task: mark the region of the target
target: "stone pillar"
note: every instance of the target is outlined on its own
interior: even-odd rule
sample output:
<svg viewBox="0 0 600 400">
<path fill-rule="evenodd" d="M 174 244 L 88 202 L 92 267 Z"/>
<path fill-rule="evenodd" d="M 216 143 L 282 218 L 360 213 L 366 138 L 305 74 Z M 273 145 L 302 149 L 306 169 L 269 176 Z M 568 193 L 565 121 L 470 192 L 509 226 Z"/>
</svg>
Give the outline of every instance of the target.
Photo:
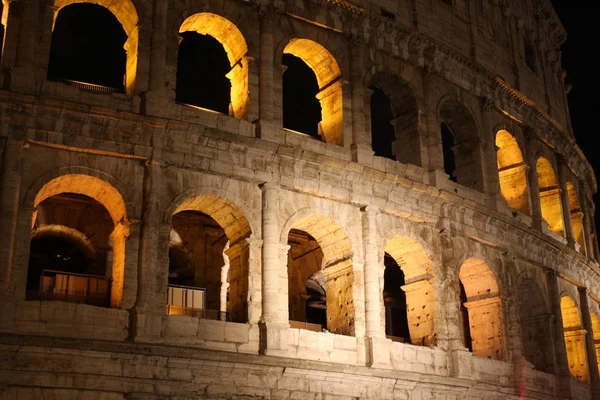
<svg viewBox="0 0 600 400">
<path fill-rule="evenodd" d="M 274 98 L 274 53 L 273 30 L 276 13 L 275 9 L 268 5 L 262 7 L 260 14 L 260 38 L 259 61 L 259 125 L 257 131 L 257 135 L 262 138 L 268 139 L 277 136 L 281 127 L 276 127 L 274 123 L 274 109 L 275 105 Z"/>
<path fill-rule="evenodd" d="M 475 328 L 470 330 L 472 342 L 473 355 L 500 360 L 504 358 L 505 349 L 504 348 L 503 331 L 502 304 L 500 295 L 478 300 L 467 301 L 463 304 L 468 310 L 469 322 L 470 326 Z"/>
<path fill-rule="evenodd" d="M 14 65 L 11 72 L 10 89 L 17 92 L 33 93 L 36 81 L 35 66 L 36 48 L 38 44 L 37 38 L 39 33 L 39 15 L 40 7 L 33 2 L 19 1 L 12 0 L 9 4 L 9 19 L 7 29 L 10 29 L 11 22 L 17 23 L 18 29 L 18 38 L 15 44 L 17 49 L 14 52 Z"/>
<path fill-rule="evenodd" d="M 171 228 L 161 226 L 161 217 L 158 204 L 159 194 L 162 188 L 160 165 L 152 160 L 147 162 L 144 172 L 144 202 L 140 240 L 138 266 L 138 274 L 137 297 L 135 304 L 136 311 L 156 315 L 165 315 L 165 305 L 167 277 L 169 265 L 159 265 L 159 249 L 164 252 L 165 248 L 161 242 L 165 237 L 165 230 Z M 166 237 L 168 243 L 168 233 Z"/>
<path fill-rule="evenodd" d="M 570 391 L 570 374 L 565 342 L 563 323 L 561 308 L 561 299 L 558 284 L 558 273 L 553 270 L 547 270 L 546 273 L 548 292 L 548 297 L 550 300 L 550 309 L 553 319 L 552 341 L 554 345 L 554 362 L 555 374 L 559 379 L 559 390 L 567 395 Z"/>
<path fill-rule="evenodd" d="M 574 237 L 572 220 L 571 218 L 570 205 L 567 187 L 567 161 L 559 155 L 557 156 L 558 162 L 558 178 L 559 192 L 561 204 L 564 230 L 568 245 L 570 248 L 575 249 L 575 245 L 576 241 Z"/>
<path fill-rule="evenodd" d="M 22 2 L 12 0 L 12 1 L 5 2 L 4 7 L 7 14 L 7 22 L 5 26 L 5 34 L 2 51 L 2 70 L 6 70 L 11 68 L 16 64 L 17 51 L 19 44 L 19 34 L 21 22 L 21 18 L 23 6 Z"/>
<path fill-rule="evenodd" d="M 288 282 L 280 282 L 280 269 L 285 267 L 282 263 L 280 257 L 280 242 L 279 237 L 280 229 L 277 217 L 278 213 L 278 209 L 279 185 L 268 182 L 262 185 L 262 234 L 263 238 L 262 251 L 262 322 L 267 323 L 288 324 L 287 307 L 288 299 L 281 295 L 282 288 L 279 286 Z"/>
<path fill-rule="evenodd" d="M 538 181 L 539 175 L 536 168 L 536 160 L 532 157 L 535 152 L 531 147 L 531 143 L 534 139 L 533 138 L 534 134 L 530 132 L 526 135 L 527 145 L 527 161 L 528 169 L 527 173 L 528 181 L 528 185 L 530 189 L 530 199 L 532 222 L 532 227 L 541 231 L 542 229 L 542 217 L 539 187 L 539 183 Z"/>
<path fill-rule="evenodd" d="M 379 245 L 379 238 L 377 232 L 377 220 L 381 211 L 377 207 L 367 206 L 363 211 L 362 226 L 363 224 L 363 239 L 365 246 L 364 287 L 366 323 L 366 337 L 385 337 L 384 332 L 381 331 L 381 325 L 380 321 L 382 302 L 382 291 L 379 284 L 379 271 L 384 268 L 379 262 L 380 256 L 377 251 L 381 248 Z"/>
<path fill-rule="evenodd" d="M 593 334 L 593 329 L 591 316 L 588 299 L 588 289 L 580 287 L 578 290 L 579 292 L 579 303 L 582 319 L 582 323 L 583 329 L 587 332 L 585 336 L 585 342 L 587 358 L 588 375 L 594 396 L 593 399 L 600 398 L 600 380 L 597 357 Z"/>
<path fill-rule="evenodd" d="M 369 133 L 366 129 L 364 108 L 365 102 L 364 77 L 365 73 L 364 69 L 365 57 L 365 44 L 363 40 L 359 38 L 355 38 L 350 42 L 351 61 L 351 81 L 352 125 L 352 140 L 351 149 L 353 161 L 361 163 L 369 162 L 372 158 L 373 154 Z"/>
<path fill-rule="evenodd" d="M 2 293 L 7 294 L 10 286 L 11 276 L 13 265 L 13 259 L 16 235 L 17 222 L 19 213 L 19 198 L 21 190 L 22 175 L 19 169 L 19 162 L 21 158 L 22 147 L 20 142 L 13 140 L 9 140 L 6 145 L 4 161 L 1 170 L 0 195 L 0 288 Z"/>
<path fill-rule="evenodd" d="M 587 195 L 588 192 L 586 184 L 584 180 L 579 180 L 578 184 L 581 195 L 580 199 L 581 203 L 580 205 L 582 213 L 582 220 L 584 233 L 584 241 L 586 248 L 586 254 L 588 258 L 598 259 L 596 250 L 597 240 L 594 230 L 594 210 L 593 203 L 589 202 Z"/>
</svg>

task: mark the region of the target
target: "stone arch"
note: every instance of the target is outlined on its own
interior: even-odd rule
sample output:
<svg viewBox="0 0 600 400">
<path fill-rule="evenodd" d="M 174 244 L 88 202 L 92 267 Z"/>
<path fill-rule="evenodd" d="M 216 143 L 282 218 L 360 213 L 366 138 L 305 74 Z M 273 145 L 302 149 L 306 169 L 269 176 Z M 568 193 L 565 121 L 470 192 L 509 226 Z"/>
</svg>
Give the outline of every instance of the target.
<svg viewBox="0 0 600 400">
<path fill-rule="evenodd" d="M 436 300 L 435 286 L 433 280 L 433 265 L 424 247 L 413 238 L 406 236 L 396 236 L 387 240 L 385 246 L 385 253 L 392 257 L 400 268 L 404 275 L 404 284 L 401 288 L 406 297 L 406 316 L 408 320 L 408 327 L 412 344 L 430 346 L 435 345 L 435 322 Z"/>
<path fill-rule="evenodd" d="M 202 35 L 208 35 L 212 37 L 222 44 L 232 69 L 225 76 L 231 81 L 231 114 L 236 118 L 241 119 L 245 119 L 247 115 L 249 95 L 248 78 L 248 68 L 249 62 L 247 57 L 248 49 L 247 43 L 243 35 L 236 25 L 227 19 L 219 15 L 206 12 L 200 12 L 192 15 L 186 18 L 181 24 L 179 28 L 179 33 L 190 32 L 195 32 Z"/>
<path fill-rule="evenodd" d="M 538 180 L 540 203 L 543 220 L 548 224 L 548 229 L 553 232 L 561 236 L 564 236 L 563 214 L 560 196 L 560 191 L 555 170 L 550 161 L 546 158 L 542 156 L 537 159 L 536 164 L 536 170 L 538 174 Z"/>
<path fill-rule="evenodd" d="M 510 207 L 530 216 L 527 175 L 527 166 L 525 162 L 519 145 L 515 137 L 506 130 L 502 129 L 497 131 L 495 141 L 497 158 L 498 174 L 501 193 L 509 206 Z"/>
<path fill-rule="evenodd" d="M 308 209 L 302 209 L 291 216 L 285 224 L 281 234 L 282 243 L 287 243 L 289 234 L 293 230 L 305 232 L 315 240 L 323 254 L 320 269 L 325 279 L 327 329 L 333 333 L 347 335 L 355 335 L 355 309 L 353 297 L 353 289 L 354 277 L 352 257 L 353 256 L 352 245 L 345 231 L 332 219 L 319 215 Z"/>
<path fill-rule="evenodd" d="M 315 74 L 319 88 L 319 92 L 317 97 L 321 105 L 322 113 L 322 119 L 319 125 L 319 133 L 323 138 L 325 142 L 343 146 L 343 102 L 341 72 L 340 66 L 332 54 L 324 47 L 313 40 L 300 38 L 292 38 L 285 46 L 282 53 L 294 55 L 306 63 Z"/>
<path fill-rule="evenodd" d="M 419 131 L 419 103 L 413 85 L 393 72 L 387 70 L 371 71 L 366 77 L 366 87 L 371 88 L 372 92 L 376 87 L 388 98 L 391 108 L 391 118 L 389 122 L 394 134 L 394 139 L 389 145 L 396 161 L 421 166 L 421 153 Z M 373 97 L 371 97 L 371 130 L 372 144 L 375 149 L 378 132 L 374 132 L 373 119 Z"/>
<path fill-rule="evenodd" d="M 481 141 L 478 127 L 472 113 L 463 103 L 449 96 L 444 96 L 438 104 L 437 113 L 441 123 L 442 139 L 442 146 L 444 153 L 444 169 L 451 179 L 464 186 L 480 191 L 484 191 L 484 180 L 481 151 Z"/>
<path fill-rule="evenodd" d="M 586 244 L 585 235 L 583 227 L 583 221 L 584 215 L 580 205 L 579 196 L 575 186 L 570 181 L 566 181 L 566 188 L 569 204 L 569 215 L 571 219 L 573 232 L 573 237 L 579 246 L 579 251 L 584 254 L 586 253 Z"/>
<path fill-rule="evenodd" d="M 114 229 L 110 236 L 113 247 L 111 299 L 111 307 L 120 308 L 123 300 L 123 293 L 125 274 L 125 262 L 126 240 L 129 235 L 129 225 L 125 203 L 119 191 L 109 183 L 95 176 L 80 174 L 64 174 L 56 177 L 41 186 L 33 199 L 33 206 L 37 207 L 42 201 L 62 193 L 70 193 L 82 195 L 92 198 L 102 205 L 108 212 L 114 224 Z M 30 199 L 31 188 L 25 199 Z M 41 178 L 35 183 L 41 183 Z"/>
<path fill-rule="evenodd" d="M 220 254 L 224 259 L 217 274 L 221 280 L 218 290 L 219 294 L 215 292 L 213 297 L 221 300 L 229 298 L 226 306 L 219 304 L 219 311 L 226 311 L 229 315 L 229 320 L 236 322 L 248 322 L 248 308 L 251 301 L 249 297 L 250 273 L 250 248 L 248 240 L 253 233 L 249 221 L 244 213 L 236 203 L 216 193 L 223 194 L 223 191 L 213 188 L 193 188 L 174 198 L 164 216 L 165 223 L 172 225 L 173 216 L 181 212 L 194 211 L 201 213 L 216 222 L 222 229 L 227 239 Z M 225 277 L 222 273 L 222 267 L 228 267 Z M 172 229 L 168 231 L 170 236 L 166 241 L 171 241 Z M 227 278 L 228 284 L 223 283 L 222 278 Z M 226 295 L 228 289 L 230 295 Z"/>
<path fill-rule="evenodd" d="M 463 305 L 467 310 L 472 349 L 474 355 L 496 359 L 502 359 L 504 355 L 504 347 L 502 305 L 498 283 L 494 274 L 486 262 L 482 259 L 471 257 L 463 262 L 459 272 L 460 282 L 464 288 L 466 299 Z"/>
<path fill-rule="evenodd" d="M 81 249 L 83 249 L 87 256 L 91 258 L 95 253 L 95 247 L 83 233 L 73 228 L 67 226 L 55 224 L 45 225 L 32 230 L 31 236 L 32 240 L 40 237 L 49 236 L 65 237 L 77 243 Z"/>
<path fill-rule="evenodd" d="M 517 296 L 518 300 L 519 318 L 523 348 L 523 356 L 538 370 L 550 373 L 553 373 L 553 357 L 551 337 L 552 328 L 550 324 L 550 314 L 543 294 L 539 286 L 535 280 L 530 278 L 526 278 L 519 281 Z"/>
<path fill-rule="evenodd" d="M 138 43 L 139 39 L 138 24 L 139 20 L 136 8 L 131 0 L 122 0 L 117 2 L 112 0 L 53 0 L 54 13 L 53 20 L 53 31 L 54 29 L 54 23 L 59 13 L 63 8 L 72 4 L 84 3 L 95 4 L 106 8 L 113 14 L 122 25 L 127 37 L 124 47 L 127 54 L 126 69 L 124 82 L 125 90 L 128 95 L 133 95 L 135 91 L 138 56 Z"/>
<path fill-rule="evenodd" d="M 578 305 L 570 296 L 563 296 L 561 299 L 561 310 L 565 343 L 570 374 L 577 378 L 577 380 L 584 383 L 588 381 L 588 369 L 585 344 L 585 336 L 586 332 L 583 327 Z"/>
</svg>

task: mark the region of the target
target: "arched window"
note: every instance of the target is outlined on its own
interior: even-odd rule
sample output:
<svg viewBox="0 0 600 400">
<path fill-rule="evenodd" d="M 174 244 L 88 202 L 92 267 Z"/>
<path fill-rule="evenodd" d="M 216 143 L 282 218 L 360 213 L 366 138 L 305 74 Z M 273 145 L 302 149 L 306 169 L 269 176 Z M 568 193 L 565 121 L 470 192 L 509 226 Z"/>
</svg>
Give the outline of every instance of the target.
<svg viewBox="0 0 600 400">
<path fill-rule="evenodd" d="M 466 311 L 469 323 L 469 333 L 473 355 L 502 360 L 504 356 L 504 347 L 502 311 L 502 305 L 497 282 L 493 273 L 484 261 L 474 258 L 470 258 L 463 263 L 459 274 L 460 282 L 464 288 L 464 294 L 467 302 L 461 302 Z M 468 340 L 465 336 L 465 343 L 468 344 Z"/>
<path fill-rule="evenodd" d="M 396 237 L 387 241 L 385 251 L 384 263 L 385 267 L 383 295 L 386 317 L 386 335 L 402 338 L 404 342 L 416 345 L 435 346 L 435 310 L 436 306 L 434 285 L 432 281 L 433 267 L 423 247 L 416 241 L 408 237 Z"/>
<path fill-rule="evenodd" d="M 245 323 L 248 317 L 248 292 L 249 248 L 246 240 L 251 233 L 248 221 L 236 206 L 224 199 L 209 195 L 201 195 L 184 201 L 173 213 L 169 249 L 169 285 L 167 305 L 167 315 L 191 315 L 201 318 L 226 320 Z"/>
<path fill-rule="evenodd" d="M 34 204 L 37 209 L 34 215 L 27 282 L 27 299 L 72 301 L 107 307 L 121 307 L 123 294 L 125 242 L 128 232 L 124 203 L 119 193 L 109 184 L 97 178 L 85 175 L 72 174 L 58 177 L 44 185 L 36 197 Z"/>
<path fill-rule="evenodd" d="M 355 330 L 355 312 L 353 300 L 353 280 L 352 249 L 349 239 L 338 224 L 325 217 L 311 215 L 296 221 L 288 235 L 288 244 L 290 248 L 288 252 L 288 301 L 290 323 L 291 327 L 318 331 L 325 329 L 333 333 L 352 336 Z"/>
<path fill-rule="evenodd" d="M 284 55 L 288 54 L 298 58 L 312 70 L 316 78 L 319 91 L 314 95 L 308 94 L 308 86 L 313 87 L 310 79 L 304 79 L 300 85 L 307 85 L 307 92 L 300 97 L 307 100 L 312 96 L 316 96 L 321 108 L 321 118 L 318 124 L 317 133 L 325 142 L 339 145 L 343 145 L 343 116 L 342 93 L 341 70 L 333 56 L 324 47 L 313 41 L 306 39 L 292 39 L 283 50 Z M 290 92 L 288 87 L 292 80 L 285 78 L 283 82 L 283 104 L 288 106 L 284 110 L 284 121 L 299 121 L 303 116 L 304 111 L 300 104 L 296 104 L 293 99 L 289 100 Z M 292 58 L 287 57 L 281 60 L 284 65 L 288 64 L 283 76 L 289 73 L 293 76 L 298 76 L 294 70 L 302 66 Z M 299 76 L 306 76 L 301 72 Z M 307 131 L 299 133 L 309 134 Z M 309 128 L 314 132 L 314 127 Z"/>
<path fill-rule="evenodd" d="M 187 18 L 182 24 L 179 30 L 182 38 L 179 48 L 177 74 L 176 101 L 229 115 L 239 119 L 245 119 L 247 114 L 248 100 L 248 62 L 247 57 L 248 47 L 242 34 L 232 22 L 218 15 L 210 13 L 198 13 Z"/>
<path fill-rule="evenodd" d="M 396 160 L 407 164 L 421 165 L 420 140 L 418 126 L 418 110 L 416 97 L 408 84 L 397 77 L 385 72 L 380 72 L 373 77 L 370 88 L 373 92 L 370 101 L 372 146 L 376 156 L 380 156 Z"/>
<path fill-rule="evenodd" d="M 527 177 L 527 167 L 525 163 L 519 146 L 514 136 L 505 130 L 499 130 L 496 135 L 497 160 L 499 181 L 501 193 L 508 205 L 508 206 L 525 214 L 530 215 Z"/>
<path fill-rule="evenodd" d="M 592 312 L 591 315 L 592 322 L 593 338 L 596 356 L 597 362 L 597 367 L 600 372 L 600 318 L 596 312 Z"/>
<path fill-rule="evenodd" d="M 475 122 L 469 111 L 461 104 L 454 100 L 446 100 L 440 108 L 439 115 L 442 121 L 441 128 L 442 143 L 444 159 L 444 169 L 451 179 L 461 185 L 480 191 L 484 191 L 483 172 L 482 167 L 480 143 Z"/>
<path fill-rule="evenodd" d="M 540 201 L 542 216 L 548 225 L 549 230 L 561 236 L 564 236 L 564 231 L 562 209 L 560 197 L 560 193 L 555 173 L 550 161 L 541 156 L 536 163 L 536 169 L 538 173 L 538 181 Z"/>
<path fill-rule="evenodd" d="M 49 80 L 65 82 L 89 89 L 101 91 L 124 91 L 127 56 L 124 46 L 127 40 L 127 35 L 121 24 L 111 11 L 101 5 L 80 3 L 68 5 L 60 10 L 55 20 L 47 74 Z"/>
<path fill-rule="evenodd" d="M 283 76 L 283 124 L 284 128 L 297 132 L 305 134 L 320 140 L 322 134 L 319 130 L 319 124 L 322 119 L 322 112 L 320 103 L 316 96 L 319 92 L 319 87 L 315 74 L 305 62 L 300 58 L 290 54 L 284 54 L 282 57 L 282 64 L 286 67 Z"/>
<path fill-rule="evenodd" d="M 584 254 L 586 253 L 586 248 L 583 225 L 583 218 L 584 216 L 580 206 L 578 194 L 574 186 L 571 182 L 567 182 L 566 186 L 569 202 L 569 209 L 570 217 L 572 222 L 573 234 L 575 240 L 579 246 L 579 251 Z"/>
<path fill-rule="evenodd" d="M 553 350 L 551 339 L 551 327 L 550 323 L 551 319 L 542 293 L 537 283 L 532 279 L 524 279 L 519 286 L 518 294 L 519 318 L 523 348 L 523 356 L 538 370 L 550 373 L 553 372 Z"/>
<path fill-rule="evenodd" d="M 572 298 L 568 296 L 561 297 L 561 310 L 563 325 L 564 337 L 570 373 L 577 378 L 577 380 L 584 383 L 588 381 L 588 371 L 586 357 L 585 336 L 586 332 L 582 326 L 580 315 L 577 305 Z"/>
</svg>

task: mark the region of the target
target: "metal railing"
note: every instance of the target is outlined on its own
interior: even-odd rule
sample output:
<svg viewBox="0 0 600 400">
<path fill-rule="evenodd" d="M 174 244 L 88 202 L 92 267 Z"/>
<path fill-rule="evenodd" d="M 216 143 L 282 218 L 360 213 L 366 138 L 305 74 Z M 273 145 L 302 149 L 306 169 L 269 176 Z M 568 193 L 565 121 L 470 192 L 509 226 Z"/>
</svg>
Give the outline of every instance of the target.
<svg viewBox="0 0 600 400">
<path fill-rule="evenodd" d="M 48 80 L 65 84 L 71 86 L 76 87 L 82 90 L 98 93 L 124 93 L 124 89 L 90 83 L 79 81 L 61 78 L 56 78 L 50 77 Z"/>
<path fill-rule="evenodd" d="M 218 320 L 225 321 L 228 319 L 228 313 L 215 310 L 210 310 L 206 309 L 206 289 L 180 285 L 168 285 L 168 296 L 166 308 L 167 315 L 183 315 L 195 317 L 202 319 Z"/>
<path fill-rule="evenodd" d="M 39 292 L 30 292 L 28 298 L 33 300 L 50 301 L 59 301 L 80 303 L 104 307 L 110 307 L 110 298 L 111 282 L 109 278 L 91 275 L 71 273 L 62 271 L 48 270 L 43 270 L 40 279 L 40 286 Z"/>
</svg>

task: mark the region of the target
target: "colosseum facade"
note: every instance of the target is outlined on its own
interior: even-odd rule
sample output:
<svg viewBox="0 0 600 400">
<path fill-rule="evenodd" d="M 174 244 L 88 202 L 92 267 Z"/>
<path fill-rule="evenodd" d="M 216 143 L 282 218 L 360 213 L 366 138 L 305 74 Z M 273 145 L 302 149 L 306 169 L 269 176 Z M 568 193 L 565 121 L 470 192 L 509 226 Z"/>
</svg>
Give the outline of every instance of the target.
<svg viewBox="0 0 600 400">
<path fill-rule="evenodd" d="M 263 400 L 600 399 L 600 268 L 592 196 L 597 190 L 594 172 L 573 138 L 559 49 L 567 34 L 547 0 L 3 0 L 0 82 L 0 400 L 165 399 Z"/>
</svg>

